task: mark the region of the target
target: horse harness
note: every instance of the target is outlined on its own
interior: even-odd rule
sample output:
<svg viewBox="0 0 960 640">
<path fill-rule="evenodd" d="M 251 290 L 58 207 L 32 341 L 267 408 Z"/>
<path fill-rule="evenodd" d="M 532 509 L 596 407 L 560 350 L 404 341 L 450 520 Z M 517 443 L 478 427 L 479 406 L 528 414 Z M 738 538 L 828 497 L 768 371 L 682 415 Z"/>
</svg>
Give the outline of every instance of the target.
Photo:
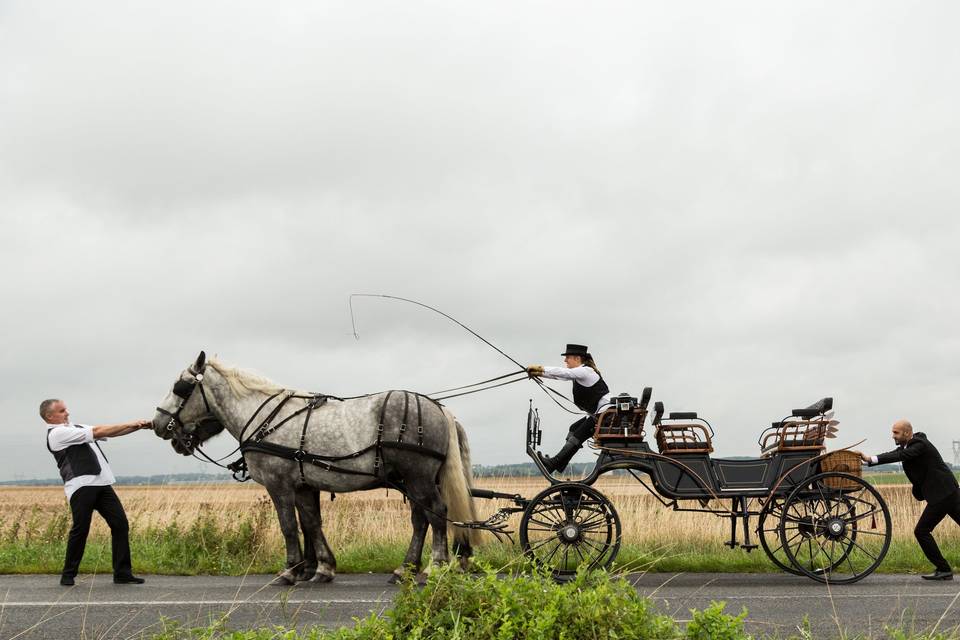
<svg viewBox="0 0 960 640">
<path fill-rule="evenodd" d="M 306 481 L 304 467 L 305 462 L 331 472 L 372 477 L 387 483 L 382 451 L 386 448 L 420 452 L 442 461 L 446 458 L 445 454 L 423 446 L 423 409 L 421 397 L 441 408 L 440 404 L 432 399 L 413 392 L 403 391 L 404 405 L 397 441 L 384 440 L 386 410 L 395 391 L 388 391 L 380 408 L 376 439 L 374 443 L 360 450 L 344 455 L 334 456 L 312 453 L 305 450 L 307 431 L 313 411 L 331 399 L 341 401 L 352 399 L 323 394 L 298 394 L 282 390 L 268 397 L 250 417 L 241 432 L 237 449 L 241 454 L 241 458 L 225 466 L 237 480 L 243 482 L 250 478 L 244 456 L 245 452 L 258 452 L 298 462 L 301 484 Z M 174 385 L 173 393 L 181 400 L 173 413 L 158 407 L 158 411 L 170 417 L 166 430 L 182 444 L 192 445 L 193 434 L 183 434 L 183 423 L 179 415 L 195 390 L 199 388 L 208 414 L 213 415 L 202 384 L 203 376 L 198 373 L 195 381 L 178 380 Z M 263 440 L 299 415 L 304 415 L 298 448 L 288 447 Z M 373 472 L 359 471 L 338 466 L 332 463 L 359 458 L 372 450 L 375 454 Z M 415 399 L 416 413 L 416 443 L 403 441 L 410 423 L 411 396 Z M 306 400 L 305 405 L 278 422 L 273 422 L 287 403 L 294 399 Z M 280 399 L 248 437 L 244 438 L 247 431 L 269 403 L 279 397 Z"/>
<path fill-rule="evenodd" d="M 329 399 L 343 401 L 339 397 L 321 394 L 303 395 L 278 393 L 267 399 L 254 414 L 244 428 L 244 433 L 265 405 L 278 396 L 284 395 L 267 416 L 246 440 L 241 432 L 240 453 L 258 452 L 296 461 L 299 467 L 301 482 L 305 482 L 304 463 L 311 464 L 330 472 L 373 477 L 384 481 L 383 449 L 388 448 L 419 452 L 443 461 L 446 456 L 442 453 L 423 446 L 423 434 L 421 395 L 412 392 L 402 391 L 404 402 L 403 416 L 396 441 L 384 440 L 386 410 L 395 391 L 388 391 L 380 408 L 376 440 L 369 446 L 348 454 L 335 456 L 312 453 L 305 450 L 307 430 L 313 410 L 325 404 Z M 304 414 L 298 449 L 264 441 L 266 437 L 300 414 Z M 374 450 L 374 468 L 372 473 L 345 468 L 332 463 L 358 458 Z M 272 424 L 274 419 L 289 400 L 294 398 L 306 400 L 305 406 L 295 411 L 279 422 Z M 417 444 L 403 441 L 410 421 L 411 395 L 415 399 Z M 228 466 L 241 481 L 247 479 L 245 458 L 241 458 Z"/>
</svg>

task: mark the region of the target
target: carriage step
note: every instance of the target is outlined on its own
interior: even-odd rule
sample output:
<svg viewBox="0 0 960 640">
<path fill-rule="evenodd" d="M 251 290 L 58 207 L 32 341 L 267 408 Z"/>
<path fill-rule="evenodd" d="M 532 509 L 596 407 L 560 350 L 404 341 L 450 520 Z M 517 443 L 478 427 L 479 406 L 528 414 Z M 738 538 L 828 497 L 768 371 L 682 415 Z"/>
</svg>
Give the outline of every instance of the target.
<svg viewBox="0 0 960 640">
<path fill-rule="evenodd" d="M 742 549 L 748 552 L 757 549 L 759 545 L 755 544 L 743 544 L 745 545 L 740 545 Z"/>
</svg>

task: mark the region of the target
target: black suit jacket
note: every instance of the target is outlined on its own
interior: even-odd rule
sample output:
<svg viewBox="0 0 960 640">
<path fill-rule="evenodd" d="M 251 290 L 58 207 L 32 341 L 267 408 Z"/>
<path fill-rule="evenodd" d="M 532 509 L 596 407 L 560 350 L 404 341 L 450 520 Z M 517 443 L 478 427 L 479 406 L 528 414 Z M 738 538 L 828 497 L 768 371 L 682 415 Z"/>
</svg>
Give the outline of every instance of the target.
<svg viewBox="0 0 960 640">
<path fill-rule="evenodd" d="M 906 445 L 877 456 L 877 464 L 901 462 L 906 475 L 913 485 L 913 495 L 918 500 L 925 500 L 929 503 L 935 503 L 952 495 L 960 485 L 952 471 L 943 460 L 938 450 L 927 439 L 924 433 L 916 432 Z"/>
</svg>

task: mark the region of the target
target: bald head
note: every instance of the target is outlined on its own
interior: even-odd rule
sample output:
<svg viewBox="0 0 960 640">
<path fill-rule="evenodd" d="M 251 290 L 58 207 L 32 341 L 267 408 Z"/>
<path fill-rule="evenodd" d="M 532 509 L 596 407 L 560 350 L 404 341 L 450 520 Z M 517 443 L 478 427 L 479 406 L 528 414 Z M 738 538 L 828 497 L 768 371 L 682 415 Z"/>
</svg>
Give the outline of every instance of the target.
<svg viewBox="0 0 960 640">
<path fill-rule="evenodd" d="M 913 434 L 913 428 L 911 423 L 908 420 L 902 419 L 895 422 L 891 428 L 892 436 L 897 445 L 905 445 L 911 438 Z"/>
</svg>

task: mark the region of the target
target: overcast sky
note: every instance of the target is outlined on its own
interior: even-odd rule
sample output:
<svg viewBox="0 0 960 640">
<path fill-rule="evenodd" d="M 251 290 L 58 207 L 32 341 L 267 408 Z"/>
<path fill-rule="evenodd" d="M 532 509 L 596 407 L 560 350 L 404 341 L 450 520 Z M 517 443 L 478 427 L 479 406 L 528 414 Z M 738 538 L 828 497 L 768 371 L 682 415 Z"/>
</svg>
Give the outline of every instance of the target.
<svg viewBox="0 0 960 640">
<path fill-rule="evenodd" d="M 713 422 L 718 455 L 756 455 L 759 430 L 792 409 L 832 394 L 841 424 L 837 447 L 868 438 L 867 451 L 890 449 L 889 424 L 907 416 L 951 459 L 951 440 L 959 439 L 960 271 L 958 83 L 960 6 L 951 2 L 698 3 L 432 2 L 1 2 L 0 7 L 0 201 L 1 479 L 57 476 L 36 407 L 44 397 L 64 397 L 76 422 L 99 424 L 149 417 L 177 375 L 202 350 L 292 387 L 345 395 L 395 388 L 429 391 L 506 373 L 512 364 L 449 321 L 411 305 L 370 299 L 356 301 L 359 341 L 351 335 L 348 294 L 367 291 L 415 298 L 454 315 L 522 362 L 560 365 L 565 342 L 588 343 L 613 393 L 651 386 L 669 410 L 695 410 Z M 468 430 L 476 463 L 523 462 L 523 429 L 528 397 L 542 407 L 546 450 L 558 448 L 572 419 L 527 382 L 448 402 Z M 104 446 L 118 475 L 208 470 L 145 431 Z M 226 453 L 235 444 L 226 434 L 211 442 L 211 452 Z"/>
</svg>

